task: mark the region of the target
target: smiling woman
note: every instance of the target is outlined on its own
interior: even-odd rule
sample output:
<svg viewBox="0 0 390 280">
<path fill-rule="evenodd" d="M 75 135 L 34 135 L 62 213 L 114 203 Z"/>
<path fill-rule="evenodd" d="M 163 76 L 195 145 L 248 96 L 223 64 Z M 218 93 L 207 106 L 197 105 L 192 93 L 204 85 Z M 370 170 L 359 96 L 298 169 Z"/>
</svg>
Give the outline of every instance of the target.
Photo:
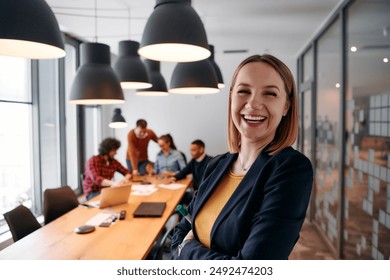
<svg viewBox="0 0 390 280">
<path fill-rule="evenodd" d="M 228 139 L 230 152 L 216 157 L 209 162 L 198 191 L 188 208 L 192 218 L 190 222 L 184 219 L 177 226 L 172 244 L 176 258 L 183 259 L 287 259 L 298 239 L 301 228 L 304 221 L 312 187 L 313 171 L 309 159 L 291 147 L 297 137 L 297 112 L 296 91 L 293 76 L 285 64 L 271 55 L 256 55 L 248 58 L 239 65 L 233 76 L 229 97 L 229 124 Z"/>
</svg>

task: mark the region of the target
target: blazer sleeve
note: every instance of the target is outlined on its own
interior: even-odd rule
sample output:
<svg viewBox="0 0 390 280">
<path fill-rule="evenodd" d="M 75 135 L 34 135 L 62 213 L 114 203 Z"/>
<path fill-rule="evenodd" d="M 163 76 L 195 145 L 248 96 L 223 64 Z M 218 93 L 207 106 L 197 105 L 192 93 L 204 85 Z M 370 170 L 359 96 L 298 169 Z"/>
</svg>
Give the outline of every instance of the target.
<svg viewBox="0 0 390 280">
<path fill-rule="evenodd" d="M 179 223 L 176 226 L 174 230 L 174 234 L 173 235 L 171 248 L 175 259 L 178 259 L 177 250 L 179 245 L 187 234 L 192 228 L 192 225 L 183 217 Z M 227 153 L 226 154 L 217 156 L 210 160 L 209 164 L 206 168 L 203 178 L 207 177 L 214 169 L 217 164 L 221 158 L 225 156 Z M 195 204 L 195 200 L 197 199 L 197 192 L 195 192 L 193 198 L 190 203 L 187 210 L 192 218 L 193 208 Z M 201 185 L 198 187 L 200 188 L 203 186 Z"/>
<path fill-rule="evenodd" d="M 192 225 L 183 216 L 181 220 L 177 225 L 176 225 L 174 230 L 171 247 L 174 259 L 178 259 L 178 247 L 179 245 L 187 234 L 192 228 Z M 193 198 L 187 209 L 190 216 L 192 216 L 192 211 L 194 203 L 193 202 L 196 198 L 196 193 L 195 193 Z"/>
<path fill-rule="evenodd" d="M 303 154 L 297 153 L 291 156 L 283 157 L 275 156 L 275 160 L 274 164 L 269 166 L 270 175 L 264 185 L 263 202 L 249 221 L 252 225 L 248 236 L 245 241 L 241 250 L 234 256 L 224 254 L 215 249 L 209 249 L 203 246 L 199 241 L 195 240 L 188 243 L 182 250 L 179 259 L 287 259 L 299 237 L 299 233 L 305 218 L 307 208 L 310 197 L 313 179 L 313 170 L 310 162 Z M 226 238 L 229 233 L 219 233 L 216 238 Z M 237 217 L 228 217 L 228 219 L 234 219 Z M 263 186 L 256 185 L 256 188 Z"/>
</svg>

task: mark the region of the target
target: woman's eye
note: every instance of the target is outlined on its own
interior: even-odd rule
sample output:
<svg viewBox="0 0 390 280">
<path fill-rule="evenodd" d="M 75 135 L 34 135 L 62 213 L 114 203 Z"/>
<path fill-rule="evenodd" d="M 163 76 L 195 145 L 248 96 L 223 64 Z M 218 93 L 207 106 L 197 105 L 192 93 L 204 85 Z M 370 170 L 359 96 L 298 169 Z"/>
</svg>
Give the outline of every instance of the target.
<svg viewBox="0 0 390 280">
<path fill-rule="evenodd" d="M 276 96 L 277 96 L 277 94 L 273 92 L 266 92 L 265 95 Z"/>
<path fill-rule="evenodd" d="M 250 91 L 246 90 L 240 90 L 239 89 L 238 94 L 250 94 Z"/>
</svg>

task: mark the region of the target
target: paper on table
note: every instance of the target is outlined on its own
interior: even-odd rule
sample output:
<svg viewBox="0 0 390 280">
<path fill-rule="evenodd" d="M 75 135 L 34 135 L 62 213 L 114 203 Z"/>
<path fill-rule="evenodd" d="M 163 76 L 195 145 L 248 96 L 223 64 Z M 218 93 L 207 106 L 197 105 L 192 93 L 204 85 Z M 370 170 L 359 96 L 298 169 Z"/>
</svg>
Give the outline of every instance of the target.
<svg viewBox="0 0 390 280">
<path fill-rule="evenodd" d="M 97 214 L 85 223 L 87 224 L 85 225 L 90 225 L 97 226 L 99 225 L 111 216 L 113 215 L 110 213 L 100 213 L 98 214 Z"/>
<path fill-rule="evenodd" d="M 155 187 L 155 185 L 153 184 L 141 185 L 143 184 L 133 184 L 132 187 L 132 191 L 144 190 L 149 189 L 154 189 Z"/>
<path fill-rule="evenodd" d="M 157 188 L 154 186 L 156 185 L 132 185 L 132 191 L 131 195 L 142 196 L 146 196 L 150 195 L 156 191 L 157 191 Z"/>
<path fill-rule="evenodd" d="M 185 187 L 185 185 L 183 184 L 176 184 L 172 183 L 174 184 L 159 184 L 158 187 L 169 189 L 174 190 L 179 189 Z"/>
</svg>

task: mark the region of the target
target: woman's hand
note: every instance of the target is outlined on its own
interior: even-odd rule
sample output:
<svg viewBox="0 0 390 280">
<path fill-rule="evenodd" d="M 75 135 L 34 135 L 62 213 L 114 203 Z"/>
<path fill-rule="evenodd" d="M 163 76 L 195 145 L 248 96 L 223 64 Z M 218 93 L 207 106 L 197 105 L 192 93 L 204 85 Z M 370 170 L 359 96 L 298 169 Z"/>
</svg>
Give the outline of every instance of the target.
<svg viewBox="0 0 390 280">
<path fill-rule="evenodd" d="M 185 237 L 180 245 L 179 244 L 178 250 L 178 254 L 180 257 L 181 251 L 187 243 L 193 240 L 194 240 L 194 235 L 192 230 L 190 230 Z"/>
<path fill-rule="evenodd" d="M 194 235 L 192 230 L 190 230 L 187 234 L 183 240 L 183 242 L 186 240 L 191 240 L 195 239 Z"/>
</svg>

